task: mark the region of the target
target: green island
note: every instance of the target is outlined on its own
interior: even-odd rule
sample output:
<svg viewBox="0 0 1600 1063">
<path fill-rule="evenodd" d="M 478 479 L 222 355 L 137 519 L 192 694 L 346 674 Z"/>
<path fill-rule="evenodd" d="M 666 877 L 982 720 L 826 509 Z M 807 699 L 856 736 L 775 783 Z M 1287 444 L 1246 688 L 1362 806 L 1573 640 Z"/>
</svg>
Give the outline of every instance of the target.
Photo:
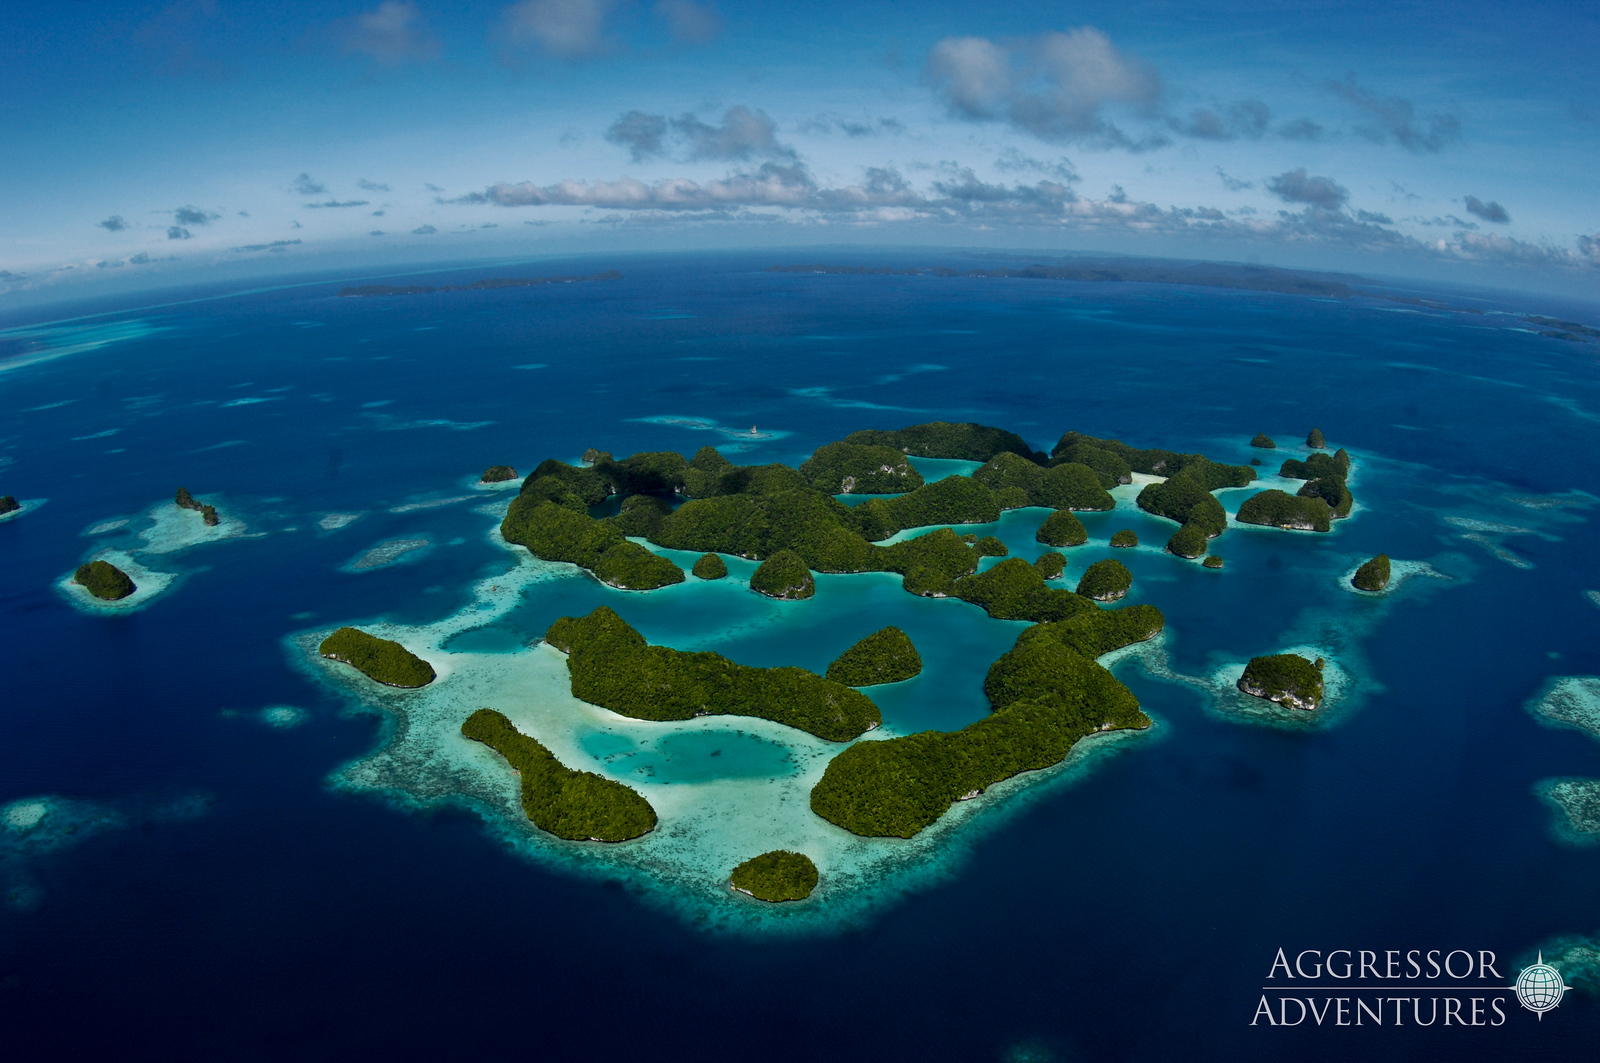
<svg viewBox="0 0 1600 1063">
<path fill-rule="evenodd" d="M 930 422 L 893 431 L 865 430 L 855 432 L 846 437 L 845 443 L 888 446 L 910 455 L 933 458 L 959 459 L 986 462 L 1002 453 L 1010 452 L 1033 458 L 1041 463 L 1047 459 L 1045 455 L 1032 451 L 1021 437 L 1009 431 L 973 423 Z"/>
<path fill-rule="evenodd" d="M 492 465 L 481 475 L 479 483 L 498 483 L 516 479 L 517 475 L 516 471 L 513 467 L 506 465 Z"/>
<path fill-rule="evenodd" d="M 1131 529 L 1120 529 L 1110 537 L 1110 546 L 1114 548 L 1133 548 L 1138 546 L 1139 542 L 1137 534 Z"/>
<path fill-rule="evenodd" d="M 813 861 L 803 854 L 785 850 L 774 850 L 748 860 L 737 866 L 730 875 L 730 886 L 757 899 L 770 902 L 802 901 L 812 893 L 819 881 L 819 873 Z"/>
<path fill-rule="evenodd" d="M 1306 445 L 1311 448 L 1316 449 L 1322 449 L 1326 447 L 1326 442 L 1322 431 L 1318 428 L 1313 427 L 1310 431 L 1306 440 Z"/>
<path fill-rule="evenodd" d="M 1201 562 L 1204 568 L 1218 570 L 1224 568 L 1224 562 L 1221 557 L 1214 555 L 1209 555 Z"/>
<path fill-rule="evenodd" d="M 1274 441 L 1264 433 L 1259 433 L 1251 440 L 1250 445 L 1254 447 L 1266 449 L 1275 449 L 1277 445 Z"/>
<path fill-rule="evenodd" d="M 828 494 L 882 494 L 906 492 L 924 486 L 925 480 L 910 463 L 905 453 L 891 446 L 836 442 L 818 448 L 809 459 L 800 465 L 798 471 L 813 488 Z"/>
<path fill-rule="evenodd" d="M 1347 478 L 1351 464 L 1348 452 L 1341 448 L 1332 455 L 1321 453 L 1310 454 L 1304 461 L 1293 459 L 1286 460 L 1280 469 L 1279 475 L 1286 478 L 1312 480 L 1326 477 L 1330 477 L 1342 480 Z"/>
<path fill-rule="evenodd" d="M 696 560 L 690 571 L 697 578 L 704 580 L 716 580 L 724 578 L 728 575 L 727 565 L 719 555 L 714 553 L 706 553 Z"/>
<path fill-rule="evenodd" d="M 1381 554 L 1363 563 L 1355 572 L 1351 581 L 1354 587 L 1362 591 L 1376 592 L 1384 590 L 1388 584 L 1391 576 L 1391 562 L 1387 554 Z"/>
<path fill-rule="evenodd" d="M 1080 463 L 1064 463 L 1042 466 L 1030 458 L 1007 451 L 993 457 L 971 475 L 973 479 L 994 491 L 1001 510 L 1033 506 L 1064 510 L 1108 511 L 1116 504 L 1093 468 Z"/>
<path fill-rule="evenodd" d="M 181 508 L 195 511 L 201 514 L 203 523 L 210 528 L 218 525 L 220 521 L 215 507 L 209 504 L 203 504 L 196 500 L 184 486 L 178 486 L 175 495 L 175 505 Z"/>
<path fill-rule="evenodd" d="M 651 644 L 612 610 L 602 605 L 585 617 L 562 617 L 552 623 L 544 641 L 566 654 L 572 694 L 581 700 L 632 718 L 658 721 L 683 720 L 706 715 L 738 715 L 755 717 L 791 726 L 828 741 L 846 742 L 881 724 L 881 714 L 872 700 L 850 687 L 796 667 L 760 668 L 740 665 L 717 653 L 680 651 Z"/>
<path fill-rule="evenodd" d="M 1193 524 L 1185 524 L 1175 531 L 1166 544 L 1165 550 L 1173 555 L 1189 559 L 1200 557 L 1208 552 L 1210 540 L 1206 532 L 1201 528 Z"/>
<path fill-rule="evenodd" d="M 1296 709 L 1315 710 L 1322 699 L 1324 691 L 1324 683 L 1319 660 L 1315 663 L 1298 654 L 1287 653 L 1253 657 L 1237 682 L 1238 689 L 1249 695 L 1282 704 Z"/>
<path fill-rule="evenodd" d="M 1061 554 L 1054 551 L 1047 551 L 1034 561 L 1033 566 L 1045 580 L 1059 578 L 1064 572 L 1067 559 Z"/>
<path fill-rule="evenodd" d="M 802 600 L 815 595 L 815 580 L 805 562 L 794 550 L 783 549 L 774 553 L 761 563 L 751 576 L 750 585 L 753 590 L 768 597 L 784 600 Z"/>
<path fill-rule="evenodd" d="M 113 601 L 123 599 L 134 593 L 137 588 L 131 578 L 123 571 L 105 560 L 96 560 L 77 567 L 72 582 L 84 587 L 91 595 L 102 600 Z"/>
<path fill-rule="evenodd" d="M 1088 611 L 1065 621 L 1037 624 L 1021 632 L 1014 647 L 992 665 L 984 686 L 994 711 L 986 718 L 954 732 L 929 731 L 892 739 L 855 743 L 832 760 L 811 793 L 810 806 L 819 816 L 859 836 L 910 838 L 940 818 L 955 801 L 976 797 L 991 785 L 1020 773 L 1059 764 L 1079 739 L 1104 730 L 1146 728 L 1150 723 L 1133 694 L 1094 658 L 1112 650 L 1154 637 L 1165 625 L 1160 611 L 1144 604 L 1108 612 L 1088 604 Z"/>
<path fill-rule="evenodd" d="M 1132 584 L 1132 574 L 1121 562 L 1111 559 L 1105 559 L 1091 564 L 1079 581 L 1076 594 L 1099 601 L 1113 601 L 1125 597 Z"/>
<path fill-rule="evenodd" d="M 461 726 L 462 736 L 485 744 L 505 758 L 520 777 L 521 804 L 530 821 L 543 830 L 567 840 L 618 842 L 642 836 L 655 828 L 658 815 L 646 799 L 633 789 L 594 773 L 565 768 L 544 745 L 518 731 L 506 716 L 487 707 L 473 713 Z"/>
<path fill-rule="evenodd" d="M 993 618 L 1037 622 L 1063 620 L 1095 608 L 1088 598 L 1062 588 L 1049 587 L 1040 568 L 1019 558 L 1010 558 L 981 573 L 963 577 L 951 584 L 950 595 L 981 607 Z"/>
<path fill-rule="evenodd" d="M 0 514 L 10 513 L 18 510 L 22 507 L 13 496 L 9 495 L 0 496 Z"/>
<path fill-rule="evenodd" d="M 1049 515 L 1036 533 L 1036 541 L 1052 547 L 1067 547 L 1081 545 L 1087 542 L 1088 536 L 1087 530 L 1078 517 L 1070 511 L 1061 510 Z"/>
<path fill-rule="evenodd" d="M 437 675 L 431 665 L 395 641 L 382 639 L 353 627 L 346 626 L 338 629 L 320 643 L 318 650 L 323 657 L 351 665 L 376 682 L 397 688 L 419 688 L 433 681 Z"/>
<path fill-rule="evenodd" d="M 922 660 L 909 636 L 900 627 L 888 626 L 858 641 L 831 663 L 825 674 L 826 679 L 852 687 L 857 687 L 904 681 L 918 675 L 922 669 Z"/>
<path fill-rule="evenodd" d="M 1326 532 L 1331 528 L 1332 510 L 1322 498 L 1288 494 L 1278 489 L 1269 489 L 1252 496 L 1241 505 L 1235 519 L 1241 523 L 1276 527 L 1289 530 L 1307 530 Z"/>
</svg>

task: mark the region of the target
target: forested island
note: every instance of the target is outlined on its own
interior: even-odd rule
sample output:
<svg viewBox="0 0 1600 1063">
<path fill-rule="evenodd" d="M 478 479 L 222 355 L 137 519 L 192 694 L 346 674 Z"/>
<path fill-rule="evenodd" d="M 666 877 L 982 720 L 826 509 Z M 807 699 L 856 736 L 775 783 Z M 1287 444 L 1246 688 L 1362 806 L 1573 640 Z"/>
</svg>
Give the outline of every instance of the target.
<svg viewBox="0 0 1600 1063">
<path fill-rule="evenodd" d="M 72 582 L 82 586 L 94 597 L 108 601 L 116 601 L 132 595 L 137 588 L 132 579 L 123 571 L 105 560 L 95 560 L 77 568 Z"/>
<path fill-rule="evenodd" d="M 1320 657 L 1315 663 L 1298 654 L 1287 653 L 1253 657 L 1237 682 L 1238 689 L 1249 695 L 1303 710 L 1315 710 L 1323 698 L 1324 688 Z"/>
<path fill-rule="evenodd" d="M 1364 563 L 1357 569 L 1352 578 L 1352 585 L 1358 589 L 1370 592 L 1379 592 L 1386 588 L 1391 577 L 1391 562 L 1387 554 L 1381 554 Z"/>
<path fill-rule="evenodd" d="M 1276 527 L 1289 530 L 1329 531 L 1333 522 L 1349 516 L 1355 502 L 1346 482 L 1352 462 L 1347 451 L 1340 447 L 1333 455 L 1313 452 L 1304 460 L 1290 459 L 1283 462 L 1279 474 L 1282 478 L 1306 480 L 1294 496 L 1275 488 L 1263 491 L 1245 500 L 1234 519 L 1241 523 Z M 1307 446 L 1316 450 L 1326 447 L 1326 441 L 1320 429 L 1313 428 L 1307 437 Z"/>
<path fill-rule="evenodd" d="M 784 850 L 775 850 L 750 859 L 734 869 L 730 876 L 730 887 L 763 901 L 778 902 L 802 900 L 810 895 L 819 881 L 819 873 L 813 861 L 803 854 Z"/>
<path fill-rule="evenodd" d="M 516 471 L 513 467 L 505 465 L 492 465 L 480 477 L 480 483 L 490 484 L 510 481 L 516 479 L 517 475 Z"/>
<path fill-rule="evenodd" d="M 371 285 L 346 287 L 337 292 L 339 297 L 373 297 L 426 294 L 516 288 L 552 284 L 561 284 L 596 281 L 621 280 L 623 275 L 615 269 L 596 274 L 581 276 L 558 276 L 527 278 L 487 278 L 464 285 L 420 286 Z"/>
<path fill-rule="evenodd" d="M 0 496 L 0 515 L 18 511 L 21 507 L 14 496 L 8 495 Z"/>
<path fill-rule="evenodd" d="M 396 642 L 377 637 L 353 627 L 346 626 L 338 629 L 320 643 L 319 652 L 323 657 L 351 665 L 376 682 L 399 688 L 418 688 L 432 682 L 437 675 L 431 665 Z"/>
<path fill-rule="evenodd" d="M 502 755 L 520 776 L 522 806 L 529 819 L 543 830 L 567 840 L 617 842 L 639 837 L 655 828 L 658 816 L 648 801 L 631 788 L 591 772 L 580 772 L 563 766 L 540 742 L 519 732 L 505 715 L 488 708 L 475 711 L 460 727 L 464 737 L 483 743 Z"/>
<path fill-rule="evenodd" d="M 904 681 L 918 675 L 922 669 L 922 660 L 909 636 L 901 628 L 889 626 L 859 640 L 830 664 L 825 674 L 827 679 L 853 687 L 857 687 Z"/>
<path fill-rule="evenodd" d="M 175 500 L 176 506 L 183 509 L 192 510 L 200 513 L 204 524 L 210 528 L 219 525 L 219 516 L 213 505 L 199 503 L 184 486 L 180 486 L 176 489 Z"/>
</svg>

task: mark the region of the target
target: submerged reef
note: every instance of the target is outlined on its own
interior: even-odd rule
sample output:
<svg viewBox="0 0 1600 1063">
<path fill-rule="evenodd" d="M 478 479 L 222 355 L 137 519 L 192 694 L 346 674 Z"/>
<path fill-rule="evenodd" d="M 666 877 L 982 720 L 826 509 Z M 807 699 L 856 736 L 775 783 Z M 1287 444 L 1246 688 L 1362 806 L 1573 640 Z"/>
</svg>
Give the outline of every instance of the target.
<svg viewBox="0 0 1600 1063">
<path fill-rule="evenodd" d="M 696 577 L 703 580 L 716 580 L 724 578 L 728 575 L 727 565 L 719 555 L 714 553 L 706 553 L 696 560 L 690 571 Z"/>
<path fill-rule="evenodd" d="M 900 627 L 888 626 L 858 641 L 831 663 L 824 678 L 852 687 L 857 687 L 904 681 L 918 675 L 922 669 L 922 660 L 909 636 Z"/>
<path fill-rule="evenodd" d="M 498 483 L 516 479 L 517 475 L 516 471 L 513 467 L 506 465 L 491 465 L 480 477 L 480 483 Z"/>
<path fill-rule="evenodd" d="M 920 473 L 911 465 L 904 452 L 890 446 L 856 444 L 840 442 L 819 447 L 809 459 L 800 465 L 798 471 L 813 488 L 828 494 L 875 494 L 907 492 L 923 486 L 925 481 Z"/>
<path fill-rule="evenodd" d="M 779 550 L 760 564 L 751 576 L 750 585 L 753 590 L 768 597 L 784 600 L 801 600 L 815 595 L 815 580 L 805 562 L 798 554 L 791 550 Z"/>
<path fill-rule="evenodd" d="M 323 657 L 349 664 L 375 681 L 388 686 L 403 688 L 418 688 L 432 682 L 436 676 L 431 665 L 395 641 L 382 639 L 353 627 L 346 626 L 338 629 L 322 641 L 318 649 Z"/>
<path fill-rule="evenodd" d="M 563 617 L 554 622 L 544 637 L 547 643 L 567 654 L 573 696 L 631 718 L 651 720 L 684 720 L 706 715 L 739 715 L 771 720 L 833 742 L 848 741 L 881 724 L 881 713 L 869 698 L 848 686 L 796 667 L 758 668 L 738 664 L 715 652 L 688 652 L 652 645 L 612 610 L 602 605 L 584 617 Z"/>
<path fill-rule="evenodd" d="M 100 558 L 78 567 L 71 581 L 82 586 L 95 597 L 103 600 L 114 601 L 126 598 L 134 593 L 137 588 L 134 582 L 123 570 Z"/>
<path fill-rule="evenodd" d="M 545 831 L 567 840 L 617 842 L 638 837 L 656 828 L 657 814 L 648 801 L 633 789 L 592 772 L 577 771 L 563 766 L 548 749 L 536 740 L 519 732 L 507 717 L 491 709 L 479 709 L 461 725 L 462 736 L 481 742 L 500 753 L 520 776 L 521 803 L 530 821 Z"/>
<path fill-rule="evenodd" d="M 1535 787 L 1536 791 L 1564 815 L 1566 827 L 1574 841 L 1592 841 L 1600 836 L 1600 780 L 1570 778 L 1543 781 Z"/>
<path fill-rule="evenodd" d="M 1062 510 L 1051 514 L 1040 527 L 1036 534 L 1036 541 L 1052 547 L 1067 547 L 1081 545 L 1087 542 L 1088 536 L 1087 530 L 1079 518 L 1069 511 Z"/>
<path fill-rule="evenodd" d="M 994 709 L 991 715 L 956 732 L 927 731 L 899 738 L 857 743 L 834 758 L 811 793 L 811 808 L 824 819 L 861 836 L 910 838 L 940 818 L 956 801 L 974 798 L 991 785 L 1022 772 L 1058 764 L 1081 738 L 1100 731 L 1150 726 L 1134 695 L 1093 658 L 1112 650 L 1153 637 L 1163 626 L 1162 614 L 1151 605 L 1106 612 L 1090 605 L 1090 612 L 1064 622 L 1033 625 L 1019 635 L 1016 645 L 991 668 L 984 687 Z"/>
<path fill-rule="evenodd" d="M 1384 590 L 1391 579 L 1391 562 L 1387 554 L 1381 554 L 1360 565 L 1351 580 L 1353 586 L 1363 591 L 1376 592 Z"/>
<path fill-rule="evenodd" d="M 1298 709 L 1315 710 L 1324 695 L 1324 683 L 1320 659 L 1315 663 L 1298 654 L 1286 653 L 1253 657 L 1237 682 L 1238 689 L 1247 694 Z"/>
<path fill-rule="evenodd" d="M 819 881 L 819 874 L 814 862 L 806 855 L 785 850 L 773 850 L 739 864 L 730 875 L 730 887 L 763 901 L 778 902 L 803 900 L 811 895 Z"/>
</svg>

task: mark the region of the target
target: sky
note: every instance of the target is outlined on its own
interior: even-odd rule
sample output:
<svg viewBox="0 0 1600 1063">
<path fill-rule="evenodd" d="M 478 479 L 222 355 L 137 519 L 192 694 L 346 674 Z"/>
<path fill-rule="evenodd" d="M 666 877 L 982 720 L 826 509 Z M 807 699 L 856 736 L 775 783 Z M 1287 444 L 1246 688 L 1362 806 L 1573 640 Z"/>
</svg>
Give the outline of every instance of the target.
<svg viewBox="0 0 1600 1063">
<path fill-rule="evenodd" d="M 383 271 L 417 263 L 611 252 L 766 247 L 804 261 L 807 246 L 958 247 L 1216 259 L 1600 296 L 1600 81 L 1593 76 L 1600 12 L 1596 3 L 1226 2 L 1124 0 L 1114 3 L 741 3 L 730 0 L 270 3 L 188 0 L 171 4 L 81 1 L 0 8 L 0 305 L 102 289 L 324 268 Z"/>
</svg>

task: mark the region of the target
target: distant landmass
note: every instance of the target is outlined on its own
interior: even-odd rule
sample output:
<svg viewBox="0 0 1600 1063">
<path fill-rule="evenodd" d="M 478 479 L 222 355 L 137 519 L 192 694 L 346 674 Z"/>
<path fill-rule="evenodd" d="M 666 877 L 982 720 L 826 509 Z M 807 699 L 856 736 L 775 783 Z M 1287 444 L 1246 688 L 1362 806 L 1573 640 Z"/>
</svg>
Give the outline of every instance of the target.
<svg viewBox="0 0 1600 1063">
<path fill-rule="evenodd" d="M 419 286 L 369 285 L 342 288 L 337 294 L 341 297 L 373 297 L 526 287 L 539 285 L 614 280 L 622 280 L 622 274 L 615 269 L 587 276 L 561 276 L 526 278 L 487 278 L 465 285 Z"/>
<path fill-rule="evenodd" d="M 1193 263 L 1087 261 L 1076 264 L 1050 265 L 1037 264 L 1018 269 L 1001 268 L 960 271 L 946 267 L 921 267 L 899 268 L 816 264 L 770 266 L 768 272 L 882 275 L 929 275 L 939 277 L 1041 279 L 1099 282 L 1134 282 L 1191 285 L 1346 298 L 1357 292 L 1346 282 L 1272 267 L 1233 264 Z"/>
</svg>

